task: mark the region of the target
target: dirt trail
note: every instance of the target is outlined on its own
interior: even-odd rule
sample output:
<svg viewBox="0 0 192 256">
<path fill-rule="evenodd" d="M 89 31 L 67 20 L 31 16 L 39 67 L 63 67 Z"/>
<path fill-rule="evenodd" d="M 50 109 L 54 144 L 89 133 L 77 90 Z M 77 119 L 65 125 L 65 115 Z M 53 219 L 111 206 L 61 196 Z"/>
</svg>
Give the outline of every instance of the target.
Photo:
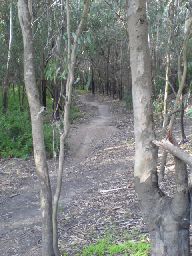
<svg viewBox="0 0 192 256">
<path fill-rule="evenodd" d="M 70 147 L 70 155 L 66 161 L 67 165 L 65 169 L 63 188 L 60 203 L 59 221 L 62 228 L 60 229 L 62 243 L 65 241 L 68 245 L 76 243 L 84 244 L 87 240 L 86 235 L 89 231 L 90 226 L 99 225 L 103 226 L 102 217 L 105 213 L 109 215 L 108 208 L 105 209 L 102 197 L 98 192 L 100 188 L 109 187 L 110 175 L 113 176 L 112 186 L 115 180 L 115 173 L 119 179 L 120 174 L 124 175 L 125 171 L 124 163 L 115 163 L 121 169 L 119 173 L 117 170 L 113 171 L 114 165 L 111 161 L 114 157 L 110 147 L 111 146 L 110 139 L 114 137 L 118 130 L 114 124 L 112 115 L 107 104 L 101 104 L 92 97 L 81 96 L 82 102 L 89 106 L 93 106 L 97 108 L 97 116 L 87 123 L 83 123 L 71 129 L 69 141 Z M 0 227 L 0 256 L 32 256 L 40 255 L 41 231 L 39 200 L 39 185 L 34 170 L 33 160 L 27 161 L 12 159 L 0 165 L 0 173 L 1 175 L 8 170 L 10 171 L 8 178 L 16 171 L 15 168 L 29 169 L 30 174 L 27 172 L 25 180 L 20 185 L 13 194 L 7 193 L 1 201 L 0 216 L 1 220 Z M 106 162 L 104 162 L 102 151 L 105 143 L 105 153 L 109 151 L 108 160 L 105 156 Z M 51 172 L 53 188 L 55 184 L 55 173 Z M 50 170 L 54 165 L 53 161 L 50 161 Z M 80 230 L 84 229 L 84 233 L 77 230 L 77 226 Z M 90 223 L 98 214 L 94 223 Z M 98 206 L 99 201 L 103 207 Z M 76 235 L 75 231 L 82 236 Z M 14 186 L 12 183 L 9 187 Z"/>
<path fill-rule="evenodd" d="M 64 172 L 71 176 L 71 170 L 82 169 L 81 165 L 85 165 L 86 160 L 95 155 L 95 150 L 96 152 L 99 150 L 99 146 L 103 140 L 111 137 L 117 131 L 116 127 L 111 125 L 112 119 L 112 115 L 109 110 L 109 105 L 99 103 L 96 98 L 92 95 L 84 95 L 80 97 L 81 101 L 88 106 L 95 107 L 97 113 L 95 117 L 91 119 L 88 123 L 83 123 L 77 126 L 71 128 L 68 144 L 70 145 L 70 159 L 67 164 L 67 167 Z M 60 200 L 60 207 L 63 208 L 71 204 L 75 197 L 83 194 L 87 191 L 94 187 L 95 179 L 82 170 L 80 173 L 78 173 L 71 179 L 66 183 L 64 179 L 62 194 Z"/>
<path fill-rule="evenodd" d="M 76 134 L 71 134 L 70 141 L 69 143 L 72 148 L 73 156 L 73 162 L 79 161 L 83 161 L 91 152 L 90 151 L 94 149 L 95 145 L 96 144 L 97 144 L 102 140 L 110 136 L 115 132 L 116 132 L 116 127 L 115 127 L 111 125 L 112 119 L 112 115 L 109 110 L 109 105 L 99 103 L 95 98 L 94 96 L 89 96 L 88 100 L 86 96 L 81 96 L 81 101 L 87 105 L 89 105 L 97 108 L 97 116 L 93 119 L 87 124 L 81 125 L 78 129 Z"/>
<path fill-rule="evenodd" d="M 117 242 L 125 240 L 130 235 L 137 239 L 139 234 L 146 234 L 146 228 L 142 220 L 134 187 L 133 166 L 134 160 L 133 115 L 127 111 L 122 102 L 110 100 L 109 98 L 94 97 L 89 95 L 79 97 L 83 104 L 79 104 L 82 111 L 88 113 L 82 119 L 72 125 L 69 136 L 68 141 L 70 148 L 66 158 L 63 179 L 62 191 L 59 206 L 58 223 L 59 221 L 59 240 L 62 251 L 66 251 L 68 256 L 75 256 L 76 252 L 80 252 L 81 248 L 90 243 L 94 242 L 104 234 L 109 231 L 116 234 Z M 41 218 L 39 206 L 39 187 L 33 159 L 25 161 L 20 159 L 0 160 L 0 256 L 41 256 Z M 172 164 L 167 168 L 166 175 L 166 182 L 161 184 L 162 188 L 168 195 L 172 195 L 175 189 L 175 185 Z M 54 190 L 56 178 L 56 170 L 54 160 L 49 160 L 48 163 L 52 185 Z M 191 128 L 191 124 L 186 126 Z"/>
<path fill-rule="evenodd" d="M 122 102 L 111 100 L 108 98 L 87 95 L 79 97 L 83 104 L 78 104 L 82 111 L 87 113 L 82 119 L 72 125 L 69 136 L 68 141 L 70 148 L 66 158 L 63 179 L 62 191 L 59 206 L 58 223 L 59 221 L 59 241 L 61 250 L 67 252 L 67 256 L 74 256 L 81 251 L 82 247 L 94 242 L 110 231 L 113 235 L 116 234 L 116 241 L 118 242 L 127 240 L 128 235 L 138 240 L 139 235 L 148 233 L 142 220 L 134 187 L 133 167 L 134 161 L 133 114 L 128 112 Z M 41 221 L 39 205 L 39 184 L 36 176 L 33 158 L 26 161 L 19 159 L 0 160 L 0 256 L 41 256 Z M 175 190 L 175 182 L 173 172 L 173 163 L 169 161 L 169 165 L 166 171 L 166 181 L 161 184 L 162 190 L 171 196 Z M 49 160 L 48 163 L 52 185 L 54 190 L 56 178 L 56 170 L 54 160 Z M 190 133 L 191 122 L 188 120 L 186 124 L 188 130 Z"/>
</svg>

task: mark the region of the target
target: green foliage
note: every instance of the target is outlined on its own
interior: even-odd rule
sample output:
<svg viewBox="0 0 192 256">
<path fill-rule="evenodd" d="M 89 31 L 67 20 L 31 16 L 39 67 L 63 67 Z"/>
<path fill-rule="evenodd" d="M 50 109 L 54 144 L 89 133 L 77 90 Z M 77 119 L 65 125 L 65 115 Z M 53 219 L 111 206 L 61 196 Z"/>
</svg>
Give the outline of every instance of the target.
<svg viewBox="0 0 192 256">
<path fill-rule="evenodd" d="M 45 146 L 47 155 L 47 157 L 52 157 L 53 155 L 53 128 L 51 124 L 49 123 L 44 123 L 43 129 L 44 129 Z M 59 148 L 59 135 L 57 132 L 54 140 L 55 145 L 55 149 L 57 155 Z"/>
<path fill-rule="evenodd" d="M 57 75 L 58 71 L 57 66 L 58 66 L 57 62 L 55 60 L 51 60 L 48 62 L 48 66 L 47 64 L 45 71 L 45 75 L 46 79 L 51 81 L 53 80 L 55 81 L 57 77 L 58 73 Z"/>
<path fill-rule="evenodd" d="M 150 244 L 145 241 L 146 240 L 137 241 L 131 240 L 119 243 L 114 242 L 111 237 L 106 237 L 96 242 L 98 243 L 91 244 L 87 247 L 83 248 L 81 252 L 77 254 L 74 255 L 79 256 L 107 256 L 105 255 L 112 256 L 118 255 L 127 256 L 148 256 L 149 254 L 150 248 Z M 67 256 L 67 253 L 64 253 L 63 256 Z"/>
<path fill-rule="evenodd" d="M 161 96 L 162 92 L 163 87 L 164 89 L 165 84 L 165 80 L 159 77 L 156 77 L 154 80 L 154 91 L 155 97 L 160 94 Z"/>
<path fill-rule="evenodd" d="M 24 102 L 24 106 L 21 108 L 25 110 L 20 112 L 19 102 L 17 94 L 17 86 L 14 91 L 9 90 L 9 109 L 7 113 L 0 115 L 0 125 L 1 129 L 0 138 L 0 158 L 16 157 L 21 158 L 26 158 L 33 154 L 33 150 L 32 134 L 31 127 L 31 123 L 28 104 L 26 100 Z M 46 152 L 48 157 L 53 157 L 53 127 L 51 121 L 50 123 L 52 112 L 48 110 L 45 119 L 43 127 L 44 131 L 45 144 Z M 82 116 L 82 114 L 79 109 L 77 105 L 72 105 L 70 110 L 70 114 L 69 118 L 71 123 Z M 58 154 L 59 148 L 59 141 L 60 137 L 58 128 L 55 125 L 54 147 L 56 154 Z M 52 109 L 51 108 L 51 103 L 50 99 L 47 99 L 48 104 L 48 108 Z M 0 106 L 3 104 L 0 100 Z M 1 113 L 3 111 L 0 109 Z"/>
<path fill-rule="evenodd" d="M 146 239 L 146 236 L 141 236 L 138 230 L 134 230 L 130 233 L 124 232 L 126 233 L 120 233 L 112 227 L 112 230 L 110 226 L 110 229 L 106 229 L 105 234 L 105 235 L 96 242 L 84 247 L 77 253 L 74 252 L 74 255 L 77 256 L 120 256 L 120 255 L 125 256 L 149 256 L 150 251 L 151 247 L 149 243 Z M 63 252 L 62 256 L 68 256 L 67 252 Z M 77 248 L 74 249 L 77 251 Z M 118 238 L 121 237 L 121 239 Z"/>
<path fill-rule="evenodd" d="M 31 126 L 29 118 L 29 114 L 26 112 L 22 112 L 15 110 L 14 111 L 10 111 L 5 115 L 1 115 L 0 118 L 0 125 L 1 129 L 0 138 L 0 157 L 6 158 L 9 157 L 20 157 L 25 158 L 29 156 L 31 154 L 32 150 L 32 143 Z"/>
<path fill-rule="evenodd" d="M 33 149 L 32 137 L 31 124 L 28 105 L 26 101 L 24 103 L 23 109 L 25 109 L 24 111 L 20 111 L 19 106 L 19 101 L 15 94 L 17 93 L 17 88 L 15 88 L 15 92 L 9 91 L 9 109 L 7 113 L 0 115 L 0 125 L 1 129 L 0 136 L 0 158 L 16 157 L 21 158 L 25 158 L 29 157 L 32 153 Z M 50 123 L 45 123 L 44 126 L 45 145 L 48 156 L 52 156 L 52 127 Z M 59 143 L 57 138 L 56 145 Z M 0 109 L 1 113 L 3 111 Z M 0 103 L 2 105 L 1 100 Z"/>
<path fill-rule="evenodd" d="M 72 123 L 77 119 L 81 117 L 82 117 L 82 113 L 81 113 L 79 108 L 77 108 L 79 107 L 75 105 L 71 105 L 69 117 L 71 123 Z"/>
<path fill-rule="evenodd" d="M 162 113 L 163 111 L 164 102 L 163 101 L 163 95 L 160 91 L 158 98 L 153 101 L 153 105 L 154 111 L 156 114 Z"/>
<path fill-rule="evenodd" d="M 135 242 L 137 241 L 126 241 L 128 242 L 114 244 L 109 241 L 110 240 L 104 239 L 99 241 L 95 244 L 92 244 L 87 247 L 83 250 L 81 255 L 84 256 L 103 256 L 108 255 L 112 256 L 119 255 L 141 256 L 145 256 L 149 255 L 149 253 L 150 245 L 147 243 L 143 241 Z"/>
<path fill-rule="evenodd" d="M 82 252 L 82 256 L 98 255 L 101 256 L 105 255 L 105 254 L 107 251 L 110 244 L 108 240 L 107 239 L 103 239 L 99 241 L 95 244 L 92 244 L 85 248 L 84 248 Z"/>
<path fill-rule="evenodd" d="M 186 113 L 188 117 L 192 118 L 192 108 L 188 108 L 188 109 Z"/>
<path fill-rule="evenodd" d="M 33 148 L 32 138 L 31 125 L 29 114 L 27 111 L 23 112 L 18 110 L 10 111 L 5 115 L 1 115 L 0 118 L 1 133 L 0 134 L 0 157 L 5 158 L 11 157 L 26 158 L 32 154 Z M 44 126 L 45 145 L 48 158 L 52 156 L 52 128 L 51 124 L 45 123 Z M 58 147 L 59 142 L 56 138 L 56 147 Z"/>
</svg>

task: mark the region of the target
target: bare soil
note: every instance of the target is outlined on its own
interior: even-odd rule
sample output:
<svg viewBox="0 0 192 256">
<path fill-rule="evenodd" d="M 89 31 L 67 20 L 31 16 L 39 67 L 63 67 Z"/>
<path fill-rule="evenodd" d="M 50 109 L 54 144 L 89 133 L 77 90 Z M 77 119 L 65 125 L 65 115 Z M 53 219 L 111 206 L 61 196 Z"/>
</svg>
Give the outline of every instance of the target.
<svg viewBox="0 0 192 256">
<path fill-rule="evenodd" d="M 107 232 L 112 232 L 118 234 L 120 240 L 127 233 L 137 236 L 147 232 L 142 220 L 134 187 L 133 169 L 134 157 L 133 122 L 133 115 L 127 111 L 124 103 L 99 96 L 85 95 L 80 97 L 78 103 L 82 111 L 86 113 L 83 117 L 72 125 L 68 139 L 69 149 L 66 157 L 62 191 L 59 207 L 59 222 L 60 244 L 62 251 L 66 251 L 69 255 L 74 255 L 84 246 L 95 241 Z M 0 255 L 3 256 L 37 256 L 41 255 L 41 218 L 39 204 L 39 185 L 35 170 L 33 158 L 29 160 L 13 159 L 1 160 L 0 165 Z M 56 183 L 56 162 L 52 159 L 48 161 L 53 191 Z M 168 185 L 163 183 L 162 185 L 167 189 Z"/>
</svg>

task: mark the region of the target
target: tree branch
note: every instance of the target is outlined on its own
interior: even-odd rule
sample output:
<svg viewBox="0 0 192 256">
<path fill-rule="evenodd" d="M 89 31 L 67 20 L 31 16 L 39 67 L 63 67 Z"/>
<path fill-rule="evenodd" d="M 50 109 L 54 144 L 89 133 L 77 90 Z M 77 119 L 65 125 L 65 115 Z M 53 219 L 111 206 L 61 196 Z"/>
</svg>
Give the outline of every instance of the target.
<svg viewBox="0 0 192 256">
<path fill-rule="evenodd" d="M 172 154 L 174 156 L 178 158 L 187 164 L 191 167 L 192 167 L 192 156 L 177 146 L 173 145 L 170 141 L 163 139 L 165 140 L 160 141 L 154 140 L 153 143 L 154 144 L 158 147 L 160 147 Z"/>
</svg>

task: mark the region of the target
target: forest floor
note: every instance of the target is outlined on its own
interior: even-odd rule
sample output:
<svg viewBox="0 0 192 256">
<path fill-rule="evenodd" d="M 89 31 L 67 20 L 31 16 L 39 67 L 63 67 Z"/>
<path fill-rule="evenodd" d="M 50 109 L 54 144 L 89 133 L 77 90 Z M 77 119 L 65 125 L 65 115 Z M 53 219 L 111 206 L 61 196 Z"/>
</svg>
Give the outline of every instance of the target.
<svg viewBox="0 0 192 256">
<path fill-rule="evenodd" d="M 69 148 L 66 157 L 61 197 L 59 207 L 59 231 L 60 235 L 59 240 L 62 251 L 66 251 L 69 255 L 74 255 L 84 246 L 96 241 L 107 233 L 117 234 L 119 239 L 129 235 L 137 237 L 147 232 L 142 220 L 134 187 L 133 169 L 134 159 L 133 118 L 132 113 L 127 111 L 124 103 L 105 97 L 89 95 L 79 95 L 78 104 L 82 112 L 86 114 L 72 125 L 68 140 Z M 29 160 L 13 159 L 1 160 L 0 167 L 0 256 L 39 256 L 41 248 L 41 222 L 39 204 L 39 185 L 35 170 L 33 158 Z M 48 162 L 53 191 L 56 183 L 56 162 L 51 159 Z M 162 186 L 166 190 L 170 182 L 168 185 L 164 184 Z M 169 175 L 172 180 L 171 171 Z"/>
</svg>

